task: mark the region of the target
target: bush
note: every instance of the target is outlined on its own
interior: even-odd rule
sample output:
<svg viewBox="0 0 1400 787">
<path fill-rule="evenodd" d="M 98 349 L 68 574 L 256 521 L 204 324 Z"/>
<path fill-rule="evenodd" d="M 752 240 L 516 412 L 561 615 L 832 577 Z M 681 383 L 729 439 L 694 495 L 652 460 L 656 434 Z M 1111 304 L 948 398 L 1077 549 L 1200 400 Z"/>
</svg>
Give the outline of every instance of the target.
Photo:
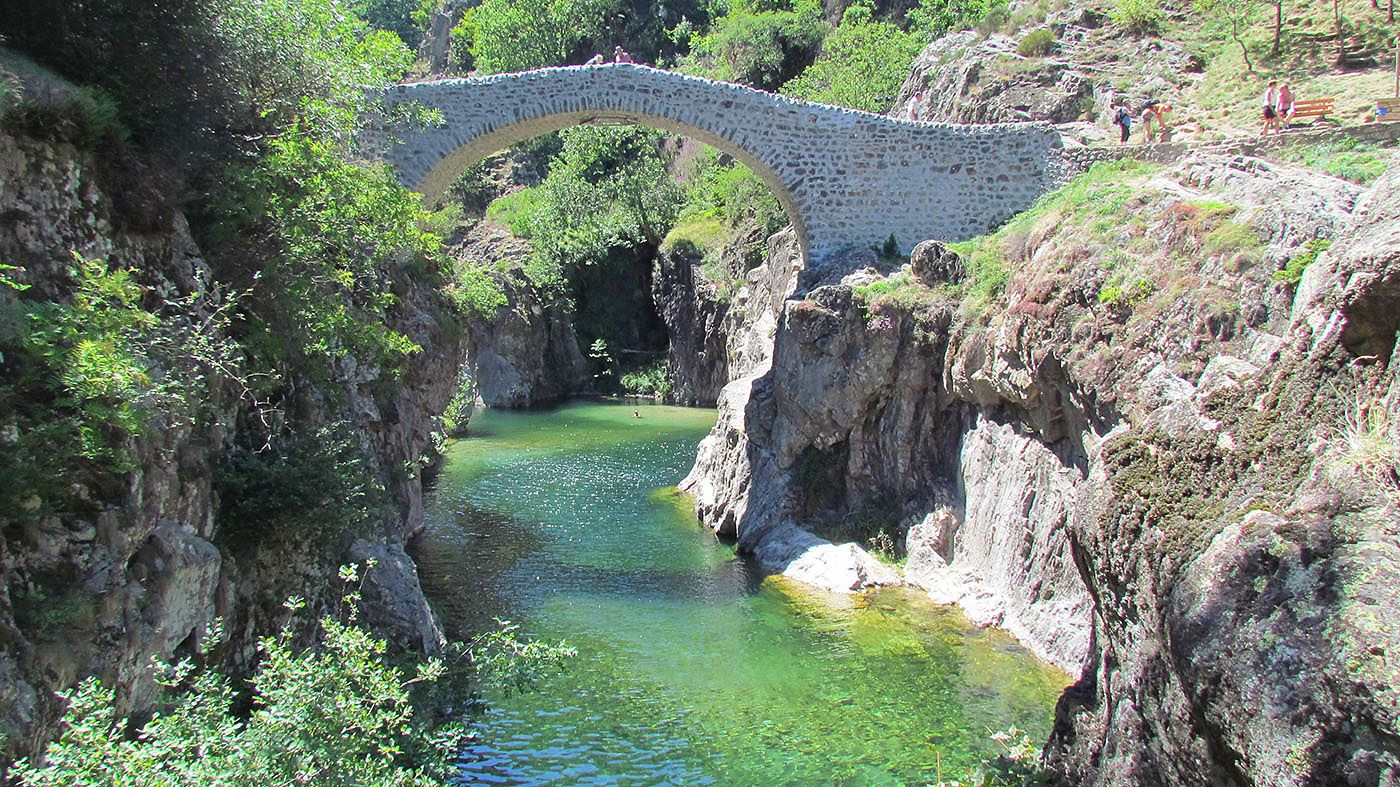
<svg viewBox="0 0 1400 787">
<path fill-rule="evenodd" d="M 617 0 L 486 0 L 467 12 L 452 33 L 453 58 L 459 65 L 469 65 L 482 73 L 511 72 L 582 61 L 582 46 L 603 36 L 608 21 L 622 10 Z"/>
<path fill-rule="evenodd" d="M 972 28 L 986 31 L 1002 22 L 1009 14 L 1009 6 L 1006 0 L 920 0 L 919 4 L 908 12 L 911 31 L 916 33 L 925 41 L 940 37 L 950 32 Z"/>
<path fill-rule="evenodd" d="M 1323 238 L 1314 238 L 1306 243 L 1302 251 L 1290 257 L 1285 267 L 1274 272 L 1273 277 L 1274 281 L 1295 287 L 1300 281 L 1306 269 L 1324 252 L 1330 247 L 1330 240 Z"/>
<path fill-rule="evenodd" d="M 1159 30 L 1164 17 L 1159 0 L 1115 0 L 1115 7 L 1110 13 L 1110 17 L 1115 23 L 1144 35 L 1154 34 Z"/>
<path fill-rule="evenodd" d="M 385 501 L 383 487 L 377 482 L 352 425 L 337 423 L 307 432 L 295 432 L 276 438 L 257 450 L 235 446 L 229 452 L 215 479 L 219 494 L 221 533 L 230 540 L 244 542 L 275 536 L 280 533 L 295 533 L 315 539 L 334 533 L 355 532 L 368 525 Z"/>
<path fill-rule="evenodd" d="M 820 3 L 800 0 L 789 9 L 785 3 L 772 7 L 761 7 L 746 3 L 734 3 L 727 14 L 715 19 L 708 34 L 692 40 L 691 54 L 682 69 L 716 79 L 735 82 L 774 92 L 799 74 L 815 60 L 819 46 L 830 28 L 822 16 Z"/>
<path fill-rule="evenodd" d="M 23 784 L 38 787 L 97 784 L 151 787 L 179 784 L 441 785 L 447 778 L 466 731 L 459 723 L 436 728 L 415 708 L 412 691 L 449 678 L 452 667 L 438 658 L 419 663 L 411 677 L 387 662 L 387 644 L 356 624 L 360 576 L 357 566 L 342 568 L 348 621 L 322 617 L 316 647 L 299 651 L 293 648 L 292 625 L 258 643 L 263 663 L 251 681 L 251 714 L 241 714 L 238 687 L 224 675 L 188 660 L 172 665 L 155 665 L 158 682 L 167 689 L 166 707 L 144 724 L 135 738 L 126 733 L 133 721 L 117 718 L 114 693 L 90 677 L 69 693 L 64 735 L 48 747 L 42 767 L 21 760 L 11 773 Z M 478 680 L 512 691 L 530 690 L 543 675 L 559 669 L 577 653 L 566 645 L 519 639 L 517 627 L 502 621 L 498 630 L 478 638 L 458 661 L 478 664 Z M 285 605 L 293 615 L 305 606 L 295 597 Z M 200 651 L 203 661 L 217 640 L 217 631 Z"/>
<path fill-rule="evenodd" d="M 671 387 L 666 377 L 666 362 L 662 359 L 650 365 L 624 373 L 620 379 L 620 384 L 624 392 L 630 395 L 645 396 L 663 396 L 669 392 Z"/>
<path fill-rule="evenodd" d="M 816 61 L 797 78 L 783 86 L 782 93 L 799 98 L 877 113 L 887 112 L 894 102 L 912 63 L 922 47 L 922 41 L 917 35 L 905 33 L 892 24 L 872 21 L 869 7 L 854 4 L 846 10 L 840 26 L 827 37 Z"/>
<path fill-rule="evenodd" d="M 1054 31 L 1048 28 L 1039 28 L 1029 33 L 1021 39 L 1017 46 L 1017 53 L 1026 57 L 1038 57 L 1048 55 L 1053 49 L 1057 40 Z"/>
</svg>

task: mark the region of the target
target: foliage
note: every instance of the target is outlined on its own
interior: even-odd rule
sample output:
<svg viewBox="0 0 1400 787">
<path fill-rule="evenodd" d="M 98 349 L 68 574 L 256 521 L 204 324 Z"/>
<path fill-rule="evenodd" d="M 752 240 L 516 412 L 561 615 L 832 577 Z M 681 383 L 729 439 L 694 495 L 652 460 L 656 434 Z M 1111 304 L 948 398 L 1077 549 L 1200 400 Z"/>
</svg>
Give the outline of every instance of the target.
<svg viewBox="0 0 1400 787">
<path fill-rule="evenodd" d="M 626 394 L 641 396 L 663 396 L 670 391 L 670 384 L 666 376 L 666 362 L 661 359 L 649 365 L 623 373 L 620 378 L 620 386 Z"/>
<path fill-rule="evenodd" d="M 603 264 L 614 247 L 658 246 L 677 218 L 682 198 L 681 188 L 671 179 L 659 150 L 661 132 L 636 127 L 584 126 L 565 131 L 563 149 L 553 163 L 548 176 L 528 198 L 516 197 L 520 205 L 510 219 L 512 230 L 531 238 L 534 247 L 532 277 L 543 286 L 558 286 L 566 266 Z"/>
<path fill-rule="evenodd" d="M 137 281 L 133 272 L 75 254 L 68 270 L 73 283 L 70 295 L 56 300 L 24 300 L 19 293 L 35 294 L 28 285 L 5 274 L 6 288 L 0 288 L 0 362 L 4 371 L 0 400 L 0 473 L 7 481 L 0 493 L 0 509 L 18 517 L 36 517 L 66 508 L 72 501 L 71 485 L 94 483 L 130 468 L 129 439 L 143 432 L 152 417 L 172 426 L 195 416 L 195 403 L 207 396 L 210 374 L 233 371 L 235 349 L 224 337 L 228 304 L 210 298 L 201 317 L 194 315 L 196 299 L 169 297 L 158 313 L 142 306 L 149 289 Z M 0 266 L 18 276 L 24 272 L 12 266 Z"/>
<path fill-rule="evenodd" d="M 819 46 L 830 28 L 822 16 L 821 5 L 813 0 L 797 0 L 790 5 L 784 2 L 768 5 L 750 2 L 734 2 L 726 14 L 715 19 L 708 33 L 691 40 L 691 55 L 684 65 L 685 70 L 720 80 L 736 82 L 773 92 L 799 74 L 816 58 Z"/>
<path fill-rule="evenodd" d="M 917 6 L 910 9 L 907 15 L 911 31 L 917 33 L 922 41 L 930 40 L 955 31 L 971 28 L 986 29 L 1004 19 L 1009 13 L 1009 6 L 1006 0 L 920 0 Z"/>
<path fill-rule="evenodd" d="M 1227 34 L 1239 47 L 1248 71 L 1253 73 L 1254 67 L 1249 55 L 1244 36 L 1263 7 L 1263 0 L 1193 0 L 1193 8 L 1205 22 L 1208 28 L 1213 28 Z"/>
<path fill-rule="evenodd" d="M 242 259 L 244 238 L 259 237 L 260 245 L 246 251 L 264 263 L 252 283 L 253 296 L 263 308 L 247 315 L 249 335 L 243 340 L 256 367 L 273 371 L 291 366 L 324 383 L 334 378 L 332 362 L 350 355 L 394 372 L 420 347 L 387 323 L 397 299 L 391 283 L 416 271 L 434 271 L 440 263 L 441 237 L 424 230 L 429 217 L 415 196 L 402 187 L 386 167 L 349 164 L 340 146 L 297 128 L 271 143 L 269 153 L 250 168 L 239 172 L 226 202 L 218 250 L 225 261 Z"/>
<path fill-rule="evenodd" d="M 1140 277 L 1130 277 L 1116 274 L 1103 284 L 1098 291 L 1097 300 L 1112 309 L 1126 309 L 1148 298 L 1156 291 L 1156 286 L 1148 279 Z"/>
<path fill-rule="evenodd" d="M 685 203 L 678 221 L 697 222 L 706 219 L 718 219 L 731 229 L 753 225 L 759 226 L 764 235 L 772 234 L 788 223 L 787 217 L 776 197 L 758 175 L 741 163 L 732 160 L 707 146 L 696 160 L 685 188 Z"/>
<path fill-rule="evenodd" d="M 383 491 L 366 459 L 366 452 L 349 423 L 337 423 L 306 432 L 295 432 L 277 438 L 260 448 L 233 447 L 229 452 L 216 477 L 224 536 L 236 541 L 253 541 L 280 533 L 296 533 L 312 538 L 361 529 L 373 519 L 383 501 Z"/>
<path fill-rule="evenodd" d="M 619 0 L 486 0 L 468 11 L 452 33 L 455 57 L 460 67 L 470 66 L 482 73 L 512 72 L 579 61 L 582 45 L 601 37 L 609 18 L 620 11 Z M 466 62 L 463 54 L 470 54 L 470 63 Z"/>
<path fill-rule="evenodd" d="M 1110 17 L 1114 23 L 1146 35 L 1153 35 L 1160 29 L 1165 17 L 1161 9 L 1160 0 L 1115 0 L 1114 8 L 1110 12 Z"/>
<path fill-rule="evenodd" d="M 412 676 L 386 662 L 387 644 L 357 625 L 359 568 L 343 567 L 348 622 L 328 616 L 320 620 L 319 640 L 312 649 L 296 650 L 290 623 L 279 634 L 261 639 L 262 666 L 251 682 L 253 711 L 245 718 L 238 713 L 238 693 L 228 677 L 188 660 L 154 667 L 168 695 L 165 709 L 146 722 L 135 739 L 126 735 L 128 721 L 117 718 L 114 693 L 91 678 L 64 696 L 69 701 L 64 736 L 49 746 L 43 767 L 21 761 L 12 772 L 23 784 L 39 787 L 81 784 L 119 784 L 130 787 L 199 784 L 437 785 L 446 779 L 465 730 L 457 723 L 434 729 L 414 707 L 410 693 L 417 686 L 440 682 L 449 671 L 448 665 L 436 658 L 418 664 Z M 504 621 L 500 630 L 479 638 L 472 653 L 484 679 L 517 691 L 532 688 L 545 673 L 559 669 L 575 652 L 566 646 L 521 640 L 515 627 Z M 294 616 L 305 604 L 294 597 L 285 605 Z M 204 661 L 218 636 L 208 638 L 200 656 Z"/>
<path fill-rule="evenodd" d="M 508 301 L 502 283 L 481 265 L 465 260 L 458 260 L 453 263 L 453 277 L 447 288 L 447 292 L 464 315 L 474 322 L 487 322 L 493 319 L 501 308 L 507 305 Z"/>
<path fill-rule="evenodd" d="M 497 627 L 473 639 L 470 646 L 473 662 L 482 686 L 496 690 L 508 696 L 536 690 L 543 679 L 565 668 L 567 661 L 577 656 L 577 651 L 563 642 L 551 643 L 533 639 L 521 639 L 519 625 L 496 617 Z"/>
<path fill-rule="evenodd" d="M 1319 256 L 1329 248 L 1331 240 L 1324 238 L 1315 238 L 1308 241 L 1304 246 L 1303 250 L 1291 256 L 1285 267 L 1274 272 L 1273 277 L 1275 281 L 1284 284 L 1295 286 L 1300 282 L 1305 271 Z"/>
<path fill-rule="evenodd" d="M 351 6 L 355 13 L 366 21 L 374 28 L 395 33 L 409 47 L 415 49 L 419 46 L 425 30 L 438 4 L 438 0 L 352 0 Z"/>
<path fill-rule="evenodd" d="M 1025 57 L 1037 57 L 1049 54 L 1053 49 L 1057 40 L 1054 31 L 1049 28 L 1038 28 L 1025 35 L 1017 45 L 1017 53 Z"/>
<path fill-rule="evenodd" d="M 914 59 L 922 48 L 920 36 L 903 32 L 892 24 L 872 20 L 870 6 L 856 4 L 847 8 L 840 24 L 825 40 L 817 60 L 797 78 L 783 86 L 782 93 L 795 97 L 882 114 L 892 106 Z"/>
</svg>

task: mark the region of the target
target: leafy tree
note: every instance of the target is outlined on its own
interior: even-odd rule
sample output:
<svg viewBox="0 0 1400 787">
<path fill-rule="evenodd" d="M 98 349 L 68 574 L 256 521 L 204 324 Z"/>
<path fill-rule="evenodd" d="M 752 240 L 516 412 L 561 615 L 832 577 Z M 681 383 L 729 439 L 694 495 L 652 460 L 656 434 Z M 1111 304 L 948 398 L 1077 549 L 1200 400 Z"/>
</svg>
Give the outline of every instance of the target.
<svg viewBox="0 0 1400 787">
<path fill-rule="evenodd" d="M 917 6 L 908 11 L 906 17 L 909 23 L 909 30 L 918 34 L 925 42 L 951 32 L 980 26 L 1005 14 L 1008 6 L 1006 0 L 920 0 Z"/>
<path fill-rule="evenodd" d="M 432 14 L 436 8 L 438 0 L 354 0 L 352 7 L 355 13 L 365 20 L 374 28 L 395 33 L 408 47 L 418 48 Z"/>
<path fill-rule="evenodd" d="M 537 278 L 557 280 L 566 266 L 604 263 L 613 247 L 657 245 L 674 224 L 684 194 L 668 173 L 659 151 L 662 133 L 638 127 L 585 126 L 565 131 L 563 148 L 551 167 L 549 176 L 537 189 L 535 203 L 523 219 L 534 245 Z"/>
<path fill-rule="evenodd" d="M 905 33 L 892 24 L 872 20 L 870 6 L 853 4 L 845 12 L 841 24 L 823 43 L 821 53 L 815 63 L 795 79 L 783 86 L 783 93 L 799 98 L 879 113 L 885 112 L 892 106 L 912 62 L 922 47 L 917 35 Z"/>
<path fill-rule="evenodd" d="M 790 9 L 784 4 L 736 3 L 727 14 L 715 20 L 709 33 L 692 41 L 691 55 L 683 69 L 718 79 L 736 82 L 767 90 L 776 90 L 813 62 L 820 45 L 830 28 L 822 16 L 820 4 L 810 0 L 797 0 Z"/>
<path fill-rule="evenodd" d="M 1194 0 L 1194 7 L 1202 16 L 1209 26 L 1224 30 L 1240 49 L 1248 71 L 1252 73 L 1254 69 L 1243 35 L 1250 27 L 1261 7 L 1261 0 Z"/>
<path fill-rule="evenodd" d="M 453 33 L 454 47 L 470 53 L 471 66 L 483 73 L 513 72 L 581 60 L 581 46 L 601 37 L 609 18 L 619 11 L 618 0 L 487 0 L 468 11 Z"/>
</svg>

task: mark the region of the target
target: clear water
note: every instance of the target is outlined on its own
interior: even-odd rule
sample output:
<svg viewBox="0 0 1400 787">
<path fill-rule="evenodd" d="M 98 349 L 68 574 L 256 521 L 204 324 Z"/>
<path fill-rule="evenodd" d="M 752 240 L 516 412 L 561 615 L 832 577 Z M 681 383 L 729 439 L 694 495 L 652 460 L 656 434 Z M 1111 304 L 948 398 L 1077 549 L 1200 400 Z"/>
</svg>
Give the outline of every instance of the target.
<svg viewBox="0 0 1400 787">
<path fill-rule="evenodd" d="M 818 593 L 779 578 L 760 578 L 734 551 L 698 527 L 688 501 L 673 488 L 693 462 L 696 445 L 714 422 L 713 410 L 577 402 L 546 412 L 486 412 L 472 421 L 471 437 L 452 443 L 430 507 L 428 531 L 416 548 L 425 587 L 453 637 L 465 638 L 498 617 L 513 619 L 534 636 L 566 639 L 581 652 L 567 673 L 534 694 L 493 700 L 459 766 L 463 784 L 921 784 L 965 774 L 983 757 L 995 753 L 988 733 L 1015 724 L 1043 740 L 1066 675 L 1037 661 L 1003 633 L 970 626 L 961 615 L 899 588 L 848 597 Z"/>
</svg>

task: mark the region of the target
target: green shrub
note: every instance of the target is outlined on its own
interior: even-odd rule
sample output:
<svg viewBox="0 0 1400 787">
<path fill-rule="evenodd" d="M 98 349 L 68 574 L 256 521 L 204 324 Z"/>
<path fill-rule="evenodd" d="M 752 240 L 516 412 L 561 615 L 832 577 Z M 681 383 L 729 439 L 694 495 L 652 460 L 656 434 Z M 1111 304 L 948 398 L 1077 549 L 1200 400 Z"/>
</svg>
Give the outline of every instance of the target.
<svg viewBox="0 0 1400 787">
<path fill-rule="evenodd" d="M 949 32 L 972 28 L 985 31 L 994 26 L 1009 15 L 1009 6 L 1006 0 L 920 0 L 919 4 L 907 13 L 911 31 L 916 33 L 925 41 L 940 37 Z"/>
<path fill-rule="evenodd" d="M 1157 33 L 1164 19 L 1164 15 L 1160 7 L 1160 0 L 1115 0 L 1115 7 L 1110 13 L 1111 19 L 1117 24 L 1145 35 Z"/>
<path fill-rule="evenodd" d="M 821 53 L 812 65 L 781 88 L 784 94 L 812 101 L 842 106 L 877 113 L 886 112 L 893 105 L 914 58 L 923 47 L 922 39 L 916 34 L 905 33 L 890 23 L 872 21 L 870 8 L 863 5 L 853 5 L 847 9 L 840 25 L 823 41 Z"/>
<path fill-rule="evenodd" d="M 1156 285 L 1148 279 L 1141 277 L 1114 276 L 1102 285 L 1097 295 L 1097 300 L 1104 305 L 1114 309 L 1123 309 L 1137 304 L 1151 296 L 1156 290 Z"/>
<path fill-rule="evenodd" d="M 477 322 L 488 322 L 494 318 L 501 308 L 507 305 L 508 301 L 502 283 L 481 266 L 465 260 L 458 260 L 453 263 L 453 278 L 447 288 L 447 292 L 462 312 L 471 320 Z"/>
<path fill-rule="evenodd" d="M 440 785 L 451 776 L 452 762 L 466 734 L 460 723 L 437 727 L 415 707 L 415 692 L 451 677 L 456 667 L 436 658 L 418 664 L 411 676 L 388 662 L 387 644 L 356 624 L 360 576 L 355 566 L 342 568 L 348 623 L 330 616 L 321 618 L 316 645 L 308 650 L 295 650 L 291 625 L 259 642 L 261 664 L 251 681 L 251 712 L 241 712 L 240 687 L 219 672 L 187 660 L 171 665 L 155 665 L 158 681 L 167 691 L 165 706 L 141 726 L 139 736 L 127 734 L 134 721 L 117 717 L 114 693 L 92 677 L 64 696 L 68 703 L 63 735 L 47 748 L 43 767 L 21 760 L 10 774 L 29 787 L 56 787 L 83 784 L 120 784 L 126 787 L 163 787 L 174 784 L 245 784 Z M 558 670 L 577 653 L 566 645 L 520 639 L 517 627 L 505 621 L 460 652 L 457 663 L 476 664 L 477 681 L 509 691 L 531 690 L 543 676 Z M 199 659 L 206 662 L 218 632 L 207 638 Z M 305 604 L 293 597 L 285 606 L 295 615 Z"/>
<path fill-rule="evenodd" d="M 1053 49 L 1057 40 L 1054 31 L 1048 28 L 1040 28 L 1030 32 L 1021 39 L 1017 46 L 1017 53 L 1025 57 L 1038 57 L 1048 55 Z"/>
<path fill-rule="evenodd" d="M 659 360 L 650 365 L 624 373 L 620 379 L 620 384 L 624 392 L 630 395 L 645 396 L 663 396 L 669 392 L 671 387 L 666 375 L 666 360 Z"/>
<path fill-rule="evenodd" d="M 307 432 L 296 432 L 275 438 L 261 448 L 232 447 L 216 476 L 216 488 L 219 493 L 221 532 L 225 538 L 242 543 L 290 532 L 315 539 L 331 534 L 361 530 L 373 520 L 385 500 L 383 487 L 377 482 L 353 426 L 341 422 Z"/>
<path fill-rule="evenodd" d="M 1281 160 L 1324 172 L 1333 176 L 1362 185 L 1369 185 L 1385 171 L 1392 161 L 1395 154 L 1394 150 L 1380 147 L 1351 138 L 1342 138 L 1334 141 L 1292 148 L 1282 152 L 1279 156 Z"/>
<path fill-rule="evenodd" d="M 799 0 L 790 6 L 782 2 L 773 7 L 759 7 L 755 4 L 735 2 L 726 14 L 714 20 L 708 34 L 691 39 L 691 55 L 683 65 L 683 70 L 721 80 L 736 82 L 769 91 L 776 91 L 812 63 L 829 28 L 822 15 L 821 4 L 809 0 Z"/>
<path fill-rule="evenodd" d="M 1273 277 L 1274 281 L 1292 286 L 1296 286 L 1300 281 L 1306 269 L 1324 252 L 1330 247 L 1330 240 L 1325 238 L 1314 238 L 1305 244 L 1303 250 L 1290 257 L 1285 267 L 1274 272 Z"/>
<path fill-rule="evenodd" d="M 469 65 L 482 73 L 512 72 L 579 61 L 583 44 L 603 37 L 610 19 L 622 10 L 617 0 L 485 0 L 480 5 L 468 10 L 452 33 L 454 58 L 460 66 L 470 57 Z"/>
</svg>

